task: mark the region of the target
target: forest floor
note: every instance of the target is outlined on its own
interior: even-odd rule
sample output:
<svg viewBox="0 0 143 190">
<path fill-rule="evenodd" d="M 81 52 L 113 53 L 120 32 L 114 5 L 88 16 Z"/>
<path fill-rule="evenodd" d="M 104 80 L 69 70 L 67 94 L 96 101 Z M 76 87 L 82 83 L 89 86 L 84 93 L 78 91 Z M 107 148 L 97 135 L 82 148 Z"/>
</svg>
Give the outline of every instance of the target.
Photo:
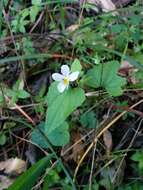
<svg viewBox="0 0 143 190">
<path fill-rule="evenodd" d="M 143 6 L 140 0 L 105 1 L 83 0 L 78 1 L 58 0 L 53 1 L 31 0 L 20 1 L 6 0 L 0 2 L 0 126 L 0 190 L 94 190 L 143 190 L 143 74 Z"/>
</svg>

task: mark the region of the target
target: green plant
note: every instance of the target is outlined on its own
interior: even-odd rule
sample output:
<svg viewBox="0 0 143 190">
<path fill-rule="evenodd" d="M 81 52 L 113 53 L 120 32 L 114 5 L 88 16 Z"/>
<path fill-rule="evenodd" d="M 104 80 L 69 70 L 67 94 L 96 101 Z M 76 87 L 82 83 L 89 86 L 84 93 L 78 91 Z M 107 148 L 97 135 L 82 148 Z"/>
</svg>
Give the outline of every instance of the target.
<svg viewBox="0 0 143 190">
<path fill-rule="evenodd" d="M 30 24 L 30 23 L 34 23 L 36 19 L 37 16 L 41 10 L 41 1 L 39 0 L 35 1 L 32 1 L 32 6 L 29 8 L 22 9 L 22 10 L 15 15 L 15 19 L 13 20 L 12 20 L 11 24 L 12 32 L 15 33 L 19 32 L 24 33 L 26 32 L 26 26 Z"/>
<path fill-rule="evenodd" d="M 124 185 L 124 186 L 118 188 L 118 190 L 142 190 L 143 186 L 143 184 L 139 182 L 137 183 L 136 181 L 136 183 Z"/>
<path fill-rule="evenodd" d="M 139 171 L 143 171 L 143 151 L 137 151 L 132 155 L 131 160 L 132 160 L 136 162 L 137 162 L 138 167 Z"/>
<path fill-rule="evenodd" d="M 47 166 L 50 165 L 50 160 L 51 156 L 50 155 L 46 157 L 44 157 L 44 158 L 40 160 L 26 171 L 23 175 L 19 176 L 19 178 L 7 189 L 10 190 L 31 190 L 32 187 L 35 183 L 40 175 L 45 171 Z"/>
<path fill-rule="evenodd" d="M 91 87 L 96 88 L 102 87 L 105 88 L 108 93 L 113 96 L 118 96 L 122 94 L 122 92 L 123 92 L 121 87 L 125 85 L 127 80 L 117 75 L 118 70 L 120 65 L 117 61 L 111 61 L 113 62 L 109 62 L 102 64 L 96 65 L 91 69 L 87 72 L 87 74 L 84 79 L 86 84 Z"/>
<path fill-rule="evenodd" d="M 65 85 L 67 85 L 68 76 L 65 77 L 67 78 L 61 78 L 65 76 L 63 76 L 59 74 L 54 74 L 59 78 L 57 78 L 59 81 L 62 80 L 59 84 L 56 82 L 52 83 L 50 87 L 49 86 L 49 91 L 47 95 L 48 110 L 47 111 L 46 120 L 44 129 L 45 133 L 46 134 L 53 145 L 63 145 L 67 143 L 69 139 L 68 125 L 67 122 L 65 122 L 68 116 L 85 101 L 85 95 L 84 90 L 78 87 L 74 88 L 68 87 L 69 86 L 62 86 L 65 88 L 60 92 L 57 90 L 61 90 L 62 89 L 57 89 L 58 85 L 63 83 L 63 85 L 66 79 L 66 83 Z M 119 67 L 119 63 L 114 61 L 106 64 L 102 65 L 101 64 L 93 66 L 93 69 L 90 69 L 82 80 L 83 85 L 85 80 L 85 84 L 94 88 L 104 87 L 110 95 L 117 96 L 121 95 L 122 91 L 121 87 L 126 84 L 126 80 L 121 77 L 118 76 L 117 73 Z M 71 67 L 72 71 L 76 71 L 81 72 L 81 66 L 78 60 L 75 60 L 72 65 Z M 82 122 L 84 121 L 85 125 L 90 125 L 84 120 L 86 119 L 82 118 Z M 91 127 L 95 127 L 95 123 L 94 122 Z M 69 88 L 64 91 L 63 93 L 63 90 L 66 88 Z M 88 114 L 89 116 L 90 117 L 94 117 L 92 116 Z M 63 139 L 63 141 L 60 140 Z M 111 69 L 112 66 L 112 71 Z M 79 83 L 80 85 L 80 80 Z"/>
<path fill-rule="evenodd" d="M 11 98 L 12 103 L 16 103 L 19 99 L 25 99 L 31 96 L 30 95 L 25 89 L 24 91 L 24 84 L 22 80 L 17 80 L 15 84 L 13 85 L 12 89 L 8 88 L 4 88 L 4 91 L 5 95 Z"/>
<path fill-rule="evenodd" d="M 6 136 L 2 131 L 0 134 L 0 146 L 4 145 L 6 142 Z"/>
<path fill-rule="evenodd" d="M 31 129 L 32 133 L 30 137 L 32 142 L 45 152 L 52 152 L 54 155 L 51 160 L 52 166 L 48 162 L 47 158 L 39 162 L 20 177 L 16 181 L 10 188 L 23 190 L 32 188 L 38 178 L 45 172 L 42 181 L 41 189 L 46 190 L 57 186 L 64 190 L 76 190 L 76 186 L 79 189 L 89 189 L 98 190 L 101 186 L 111 190 L 120 187 L 119 189 L 142 189 L 142 184 L 134 179 L 132 184 L 127 183 L 131 179 L 126 179 L 123 185 L 124 168 L 119 168 L 121 160 L 117 163 L 112 156 L 112 152 L 117 145 L 118 139 L 114 139 L 114 132 L 116 136 L 116 125 L 118 118 L 119 112 L 127 111 L 119 121 L 118 129 L 121 133 L 118 140 L 122 134 L 122 126 L 126 122 L 135 120 L 142 114 L 140 108 L 135 109 L 130 109 L 130 105 L 133 105 L 142 97 L 141 90 L 143 86 L 143 58 L 142 54 L 143 46 L 142 7 L 134 6 L 119 9 L 116 16 L 109 12 L 95 15 L 90 9 L 96 7 L 88 3 L 76 9 L 79 5 L 79 1 L 59 0 L 38 0 L 24 1 L 20 0 L 12 1 L 5 0 L 0 3 L 0 31 L 1 41 L 0 53 L 1 57 L 0 62 L 1 81 L 0 98 L 1 129 L 0 138 L 0 146 L 9 146 L 9 136 L 12 143 L 18 142 L 12 138 L 17 138 L 14 129 L 18 129 L 18 135 L 24 139 L 29 137 L 21 136 Z M 77 164 L 85 153 L 86 157 L 85 163 L 81 163 L 81 172 L 78 177 L 75 185 L 63 164 L 64 162 L 72 175 L 75 169 L 74 165 Z M 137 169 L 141 175 L 143 166 L 142 159 L 142 152 L 137 151 L 131 158 L 131 165 L 138 165 Z M 61 156 L 59 152 L 71 144 L 74 144 L 69 149 L 69 153 L 65 156 Z M 108 128 L 108 134 L 103 134 L 103 140 L 98 139 L 98 132 L 102 132 Z M 98 141 L 93 151 L 87 152 L 93 144 L 96 137 Z M 12 109 L 16 102 L 22 112 Z M 111 130 L 107 127 L 112 123 L 112 117 L 114 126 Z M 124 61 L 128 62 L 129 68 L 124 66 Z M 124 147 L 123 138 L 119 147 Z M 10 73 L 16 77 L 9 78 Z M 117 178 L 113 181 L 115 174 L 118 174 Z M 73 163 L 71 169 L 68 163 Z M 86 179 L 84 185 L 80 183 Z M 12 154 L 16 155 L 15 148 Z M 32 121 L 33 126 L 27 122 Z M 26 144 L 31 142 L 26 139 Z M 124 156 L 121 149 L 121 157 Z M 63 176 L 63 171 L 67 175 Z M 59 162 L 60 167 L 56 166 Z M 84 174 L 81 178 L 80 174 Z M 127 154 L 124 160 L 126 161 Z"/>
</svg>

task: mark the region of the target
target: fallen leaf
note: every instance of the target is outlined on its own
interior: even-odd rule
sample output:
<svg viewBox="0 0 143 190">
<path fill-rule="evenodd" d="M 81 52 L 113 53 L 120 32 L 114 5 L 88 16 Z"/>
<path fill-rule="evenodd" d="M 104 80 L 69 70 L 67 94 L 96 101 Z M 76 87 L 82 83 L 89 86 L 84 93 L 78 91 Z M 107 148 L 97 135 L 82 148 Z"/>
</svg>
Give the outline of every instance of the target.
<svg viewBox="0 0 143 190">
<path fill-rule="evenodd" d="M 118 72 L 120 75 L 126 77 L 128 81 L 129 82 L 133 84 L 136 84 L 138 82 L 135 77 L 134 73 L 135 73 L 139 70 L 136 68 L 127 61 L 125 59 L 121 64 L 121 65 Z"/>
<path fill-rule="evenodd" d="M 95 9 L 94 6 L 92 9 L 96 11 L 97 10 L 96 6 L 97 6 L 101 7 L 104 12 L 108 12 L 111 11 L 116 10 L 116 7 L 114 3 L 110 0 L 80 0 L 80 4 L 83 5 L 81 4 L 87 3 L 95 5 Z"/>
<path fill-rule="evenodd" d="M 0 190 L 3 190 L 8 188 L 14 181 L 14 179 L 10 179 L 9 177 L 2 175 L 0 175 Z"/>
<path fill-rule="evenodd" d="M 75 25 L 70 25 L 67 29 L 68 32 L 73 32 L 79 28 L 79 24 L 73 24 Z"/>
<path fill-rule="evenodd" d="M 11 158 L 5 161 L 0 162 L 0 171 L 4 171 L 4 173 L 11 175 L 18 175 L 25 171 L 26 169 L 26 163 L 25 161 L 18 158 Z"/>
<path fill-rule="evenodd" d="M 123 60 L 119 69 L 119 74 L 123 76 L 128 76 L 130 70 L 134 68 L 133 65 L 131 65 L 128 61 L 124 60 L 124 62 Z"/>
<path fill-rule="evenodd" d="M 133 68 L 133 65 L 128 62 L 129 61 L 123 60 L 125 61 L 122 61 L 120 68 L 120 69 L 127 68 Z"/>
<path fill-rule="evenodd" d="M 78 164 L 78 163 L 80 159 L 83 155 L 84 154 L 83 141 L 81 139 L 82 137 L 79 131 L 72 131 L 71 136 L 71 142 L 62 148 L 61 155 L 66 162 L 72 160 Z M 72 149 L 71 147 L 72 145 Z"/>
<path fill-rule="evenodd" d="M 107 130 L 103 133 L 103 137 L 104 143 L 107 149 L 106 150 L 107 153 L 109 154 L 111 150 L 113 145 L 112 140 L 112 135 L 110 131 L 108 130 Z"/>
<path fill-rule="evenodd" d="M 103 11 L 107 12 L 115 10 L 116 8 L 114 4 L 111 0 L 98 0 L 102 7 Z"/>
<path fill-rule="evenodd" d="M 74 161 L 78 164 L 79 161 L 83 155 L 84 154 L 83 143 L 81 140 L 80 142 L 74 145 L 72 151 L 72 157 Z M 74 132 L 72 134 L 72 138 L 73 144 L 80 140 L 81 138 L 81 133 L 80 135 L 79 131 Z"/>
</svg>

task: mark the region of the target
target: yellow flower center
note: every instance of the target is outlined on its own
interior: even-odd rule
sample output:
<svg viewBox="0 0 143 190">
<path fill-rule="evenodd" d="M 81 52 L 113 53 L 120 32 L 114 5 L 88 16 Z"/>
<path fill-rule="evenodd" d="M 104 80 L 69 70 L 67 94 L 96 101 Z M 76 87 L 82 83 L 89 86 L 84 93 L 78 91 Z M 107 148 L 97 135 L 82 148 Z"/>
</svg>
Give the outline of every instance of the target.
<svg viewBox="0 0 143 190">
<path fill-rule="evenodd" d="M 68 85 L 69 83 L 69 79 L 67 78 L 65 78 L 63 79 L 64 85 Z"/>
</svg>

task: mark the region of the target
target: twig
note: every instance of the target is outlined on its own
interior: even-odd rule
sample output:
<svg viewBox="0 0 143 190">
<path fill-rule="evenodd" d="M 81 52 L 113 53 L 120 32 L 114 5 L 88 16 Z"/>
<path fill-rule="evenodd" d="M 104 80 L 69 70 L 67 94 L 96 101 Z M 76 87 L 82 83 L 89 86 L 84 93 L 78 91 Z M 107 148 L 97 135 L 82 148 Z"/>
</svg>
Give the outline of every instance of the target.
<svg viewBox="0 0 143 190">
<path fill-rule="evenodd" d="M 73 176 L 73 181 L 75 181 L 76 176 L 78 172 L 79 168 L 83 161 L 86 156 L 91 149 L 96 143 L 98 139 L 99 138 L 101 137 L 103 133 L 107 130 L 120 119 L 123 115 L 127 113 L 127 111 L 124 111 L 118 115 L 108 124 L 102 129 L 100 130 L 102 131 L 97 132 L 96 136 L 95 136 L 94 140 L 89 146 L 80 160 L 75 170 L 74 177 Z M 143 99 L 142 99 L 130 107 L 131 109 L 137 106 L 142 103 L 143 103 Z"/>
<path fill-rule="evenodd" d="M 48 152 L 47 152 L 43 149 L 37 144 L 24 138 L 18 136 L 11 132 L 12 136 L 14 136 L 16 138 L 26 142 L 34 145 L 40 149 L 45 155 L 49 155 Z"/>
<path fill-rule="evenodd" d="M 44 12 L 42 11 L 39 17 L 32 28 L 31 27 L 30 33 L 34 32 L 33 31 L 39 23 L 42 18 L 44 14 Z"/>
<path fill-rule="evenodd" d="M 29 115 L 23 110 L 19 107 L 20 106 L 15 103 L 13 103 L 13 105 L 15 108 L 16 109 L 26 118 L 28 119 L 28 121 L 34 125 L 35 125 L 35 123 Z M 10 97 L 9 99 L 7 96 L 6 96 L 5 95 L 6 100 L 11 103 Z"/>
<path fill-rule="evenodd" d="M 89 190 L 92 190 L 92 179 L 94 166 L 95 156 L 96 144 L 94 144 L 93 152 L 92 159 L 91 170 L 89 180 Z"/>
<path fill-rule="evenodd" d="M 131 147 L 138 133 L 140 128 L 143 121 L 143 120 L 142 118 L 135 133 L 127 149 L 126 154 L 124 154 L 124 156 L 121 160 L 118 168 L 113 177 L 112 182 L 113 184 L 115 180 L 119 171 L 121 166 L 122 166 L 122 162 L 123 163 L 125 158 L 127 155 L 127 153 Z"/>
</svg>

